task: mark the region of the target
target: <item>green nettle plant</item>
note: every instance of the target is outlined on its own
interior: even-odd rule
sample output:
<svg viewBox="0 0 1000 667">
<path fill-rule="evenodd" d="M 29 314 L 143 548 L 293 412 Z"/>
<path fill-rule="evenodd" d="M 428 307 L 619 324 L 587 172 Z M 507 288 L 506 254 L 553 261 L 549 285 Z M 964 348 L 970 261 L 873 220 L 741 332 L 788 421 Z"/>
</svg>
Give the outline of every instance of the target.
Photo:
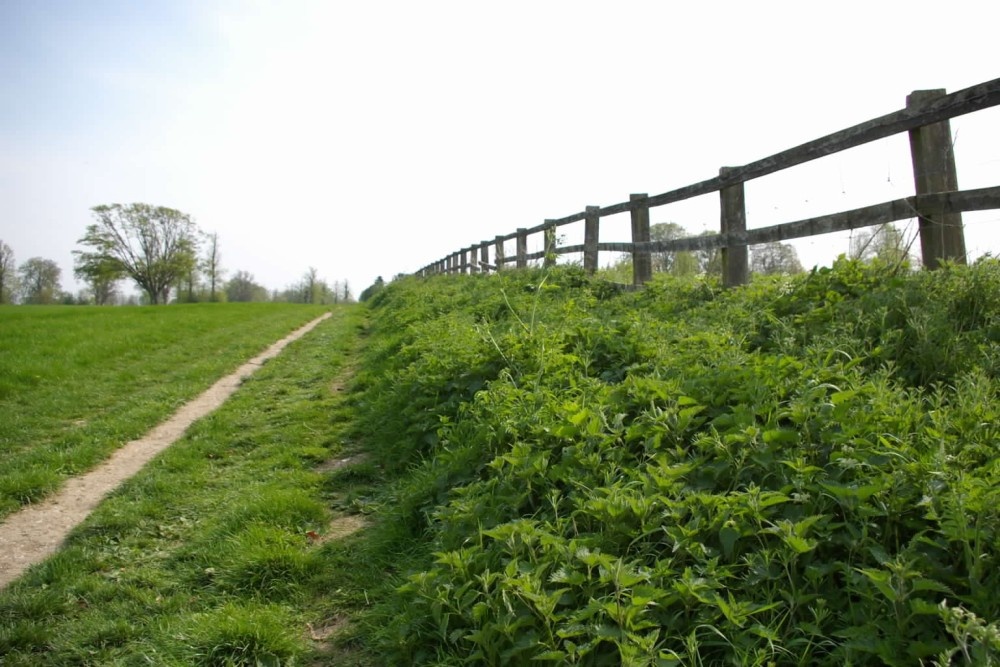
<svg viewBox="0 0 1000 667">
<path fill-rule="evenodd" d="M 1000 262 L 903 275 L 897 267 L 842 259 L 833 267 L 794 277 L 767 277 L 738 290 L 723 291 L 709 279 L 658 278 L 642 293 L 620 293 L 572 268 L 394 282 L 372 299 L 372 340 L 358 404 L 375 450 L 397 471 L 410 467 L 385 505 L 428 554 L 375 615 L 390 628 L 381 636 L 397 660 L 417 664 L 734 665 L 832 665 L 995 664 L 1000 656 L 996 620 L 1000 615 L 1000 497 L 998 372 L 1000 368 Z"/>
</svg>

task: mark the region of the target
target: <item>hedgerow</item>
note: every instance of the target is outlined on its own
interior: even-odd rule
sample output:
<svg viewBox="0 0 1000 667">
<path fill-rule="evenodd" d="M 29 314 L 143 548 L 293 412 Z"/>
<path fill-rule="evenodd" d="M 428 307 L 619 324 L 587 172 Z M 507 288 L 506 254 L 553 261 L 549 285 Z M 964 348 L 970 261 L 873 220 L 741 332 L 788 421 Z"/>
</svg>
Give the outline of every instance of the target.
<svg viewBox="0 0 1000 667">
<path fill-rule="evenodd" d="M 403 474 L 389 502 L 393 521 L 425 545 L 426 556 L 377 614 L 388 626 L 381 639 L 398 660 L 414 664 L 746 665 L 992 664 L 1000 657 L 1000 482 L 997 380 L 1000 369 L 1000 263 L 989 258 L 969 267 L 950 266 L 934 272 L 900 273 L 897 267 L 846 261 L 799 277 L 761 279 L 742 289 L 723 290 L 709 279 L 658 279 L 642 293 L 619 292 L 573 268 L 396 281 L 374 297 L 368 361 L 359 378 L 359 422 L 381 463 Z"/>
</svg>

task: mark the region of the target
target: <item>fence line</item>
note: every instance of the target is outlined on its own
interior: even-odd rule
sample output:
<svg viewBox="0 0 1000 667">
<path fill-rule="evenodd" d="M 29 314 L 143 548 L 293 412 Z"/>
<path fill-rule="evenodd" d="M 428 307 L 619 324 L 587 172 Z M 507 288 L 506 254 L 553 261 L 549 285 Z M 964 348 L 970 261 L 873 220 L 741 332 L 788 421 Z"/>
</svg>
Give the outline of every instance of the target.
<svg viewBox="0 0 1000 667">
<path fill-rule="evenodd" d="M 924 266 L 935 269 L 943 259 L 964 263 L 966 254 L 961 212 L 1000 208 L 1000 186 L 959 191 L 949 119 L 1000 105 L 1000 78 L 949 94 L 942 89 L 913 91 L 904 108 L 739 167 L 721 167 L 718 176 L 657 195 L 633 194 L 628 201 L 603 207 L 588 206 L 581 212 L 555 219 L 466 247 L 420 269 L 417 275 L 498 271 L 511 262 L 520 269 L 536 258 L 552 264 L 558 255 L 583 252 L 585 270 L 596 271 L 599 251 L 615 251 L 633 254 L 633 284 L 642 285 L 652 277 L 651 253 L 721 248 L 724 285 L 739 285 L 748 280 L 748 246 L 872 226 L 917 217 Z M 909 132 L 916 195 L 866 207 L 747 231 L 744 182 L 893 135 Z M 721 212 L 720 234 L 659 242 L 650 241 L 649 209 L 719 191 Z M 627 212 L 631 215 L 632 238 L 630 242 L 603 242 L 599 241 L 600 218 Z M 581 221 L 585 222 L 585 242 L 581 245 L 557 247 L 556 228 Z M 544 234 L 544 250 L 528 254 L 527 237 L 539 233 Z M 504 243 L 515 240 L 516 256 L 506 257 Z"/>
</svg>

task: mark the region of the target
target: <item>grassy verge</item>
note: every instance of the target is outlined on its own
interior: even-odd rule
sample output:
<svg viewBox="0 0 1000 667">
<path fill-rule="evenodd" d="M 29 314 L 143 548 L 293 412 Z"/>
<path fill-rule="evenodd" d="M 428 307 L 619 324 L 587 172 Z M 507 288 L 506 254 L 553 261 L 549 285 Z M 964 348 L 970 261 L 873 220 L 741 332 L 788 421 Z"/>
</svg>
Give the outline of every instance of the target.
<svg viewBox="0 0 1000 667">
<path fill-rule="evenodd" d="M 362 614 L 360 640 L 386 653 L 384 664 L 771 665 L 999 664 L 1000 658 L 1000 262 L 987 259 L 974 266 L 911 274 L 890 267 L 847 262 L 800 277 L 757 280 L 746 288 L 724 291 L 710 281 L 657 279 L 645 292 L 622 294 L 571 269 L 395 282 L 373 299 L 371 336 L 358 384 L 357 419 L 377 462 L 400 475 L 382 503 L 384 542 L 368 537 L 375 554 L 393 553 L 405 577 L 396 591 Z"/>
<path fill-rule="evenodd" d="M 141 435 L 180 406 L 265 347 L 321 313 L 326 308 L 283 304 L 201 304 L 153 308 L 0 307 L 0 454 L 6 462 L 0 474 L 0 517 L 48 494 L 65 478 L 93 466 L 122 444 Z"/>
<path fill-rule="evenodd" d="M 193 425 L 188 434 L 107 499 L 71 536 L 64 549 L 0 594 L 0 661 L 5 665 L 275 665 L 298 664 L 317 651 L 351 651 L 332 647 L 332 635 L 344 624 L 342 608 L 365 603 L 361 583 L 350 596 L 328 595 L 341 539 L 364 525 L 358 491 L 375 469 L 342 461 L 352 453 L 341 430 L 346 418 L 340 383 L 357 345 L 363 308 L 336 309 L 333 317 L 261 369 L 217 412 Z"/>
</svg>

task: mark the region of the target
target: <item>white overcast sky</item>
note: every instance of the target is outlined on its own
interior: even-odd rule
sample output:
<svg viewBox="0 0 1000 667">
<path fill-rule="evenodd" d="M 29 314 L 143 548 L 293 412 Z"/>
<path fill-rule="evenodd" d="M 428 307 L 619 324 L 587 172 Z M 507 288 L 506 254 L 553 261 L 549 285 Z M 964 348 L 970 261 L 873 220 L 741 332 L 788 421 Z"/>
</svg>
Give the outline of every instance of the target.
<svg viewBox="0 0 1000 667">
<path fill-rule="evenodd" d="M 909 91 L 927 88 L 957 90 L 1000 76 L 996 34 L 1000 5 L 982 0 L 821 2 L 457 1 L 0 0 L 0 238 L 13 248 L 18 263 L 39 255 L 62 265 L 64 287 L 73 288 L 71 254 L 98 204 L 143 202 L 188 212 L 204 231 L 219 233 L 224 269 L 249 271 L 272 290 L 294 283 L 312 265 L 329 281 L 349 279 L 355 294 L 380 276 L 409 272 L 462 247 L 592 206 L 617 203 L 635 192 L 659 193 L 714 176 L 722 165 L 740 165 L 902 107 Z M 913 194 L 907 138 L 903 135 L 747 184 L 749 227 L 799 219 Z M 952 120 L 961 187 L 1000 185 L 1000 111 L 994 109 Z M 718 197 L 652 210 L 652 222 L 677 221 L 694 233 L 718 227 Z M 966 215 L 968 247 L 975 254 L 1000 251 L 999 214 Z M 840 236 L 799 242 L 799 255 L 808 266 L 847 251 L 847 238 Z M 627 224 L 610 219 L 601 240 L 628 241 Z"/>
</svg>

